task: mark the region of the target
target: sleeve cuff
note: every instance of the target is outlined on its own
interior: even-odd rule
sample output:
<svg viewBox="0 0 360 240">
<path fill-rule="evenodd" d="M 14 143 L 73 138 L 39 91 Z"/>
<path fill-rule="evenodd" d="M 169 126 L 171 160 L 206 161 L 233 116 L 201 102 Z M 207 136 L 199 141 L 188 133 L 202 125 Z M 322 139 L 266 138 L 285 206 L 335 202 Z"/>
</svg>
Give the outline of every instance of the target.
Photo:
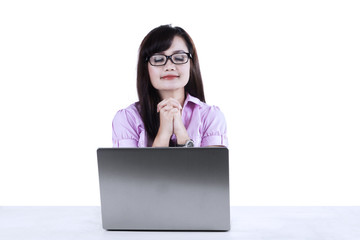
<svg viewBox="0 0 360 240">
<path fill-rule="evenodd" d="M 227 147 L 228 147 L 228 141 L 227 136 L 223 135 L 212 135 L 203 138 L 201 143 L 201 147 L 203 147 L 215 145 L 221 145 Z"/>
<path fill-rule="evenodd" d="M 119 140 L 115 142 L 114 142 L 113 146 L 116 147 L 134 147 L 134 148 L 138 147 L 138 142 L 136 140 L 132 139 L 121 139 Z"/>
</svg>

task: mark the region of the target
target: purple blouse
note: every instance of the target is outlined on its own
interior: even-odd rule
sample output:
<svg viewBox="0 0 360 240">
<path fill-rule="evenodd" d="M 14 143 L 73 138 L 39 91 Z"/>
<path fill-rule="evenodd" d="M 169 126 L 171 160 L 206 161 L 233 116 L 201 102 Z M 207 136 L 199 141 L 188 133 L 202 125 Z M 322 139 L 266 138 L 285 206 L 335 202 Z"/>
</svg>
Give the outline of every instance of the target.
<svg viewBox="0 0 360 240">
<path fill-rule="evenodd" d="M 217 106 L 210 106 L 187 93 L 182 112 L 182 120 L 189 136 L 194 141 L 195 147 L 203 147 L 213 145 L 219 145 L 228 146 L 227 129 L 225 118 L 223 114 Z M 144 124 L 138 111 L 134 103 L 128 107 L 117 112 L 113 120 L 112 127 L 112 135 L 113 147 L 152 147 L 152 142 L 148 141 L 147 134 L 145 130 Z M 172 140 L 176 141 L 176 137 L 173 133 Z"/>
</svg>

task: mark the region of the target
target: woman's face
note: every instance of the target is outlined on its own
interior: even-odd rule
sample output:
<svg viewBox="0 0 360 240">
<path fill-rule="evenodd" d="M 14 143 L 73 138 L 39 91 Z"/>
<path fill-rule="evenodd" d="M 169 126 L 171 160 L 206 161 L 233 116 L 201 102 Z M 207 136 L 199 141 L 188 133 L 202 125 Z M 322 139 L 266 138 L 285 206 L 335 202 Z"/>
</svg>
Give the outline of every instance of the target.
<svg viewBox="0 0 360 240">
<path fill-rule="evenodd" d="M 152 86 L 156 89 L 160 91 L 174 91 L 185 87 L 189 80 L 190 74 L 190 58 L 187 63 L 183 64 L 174 64 L 169 58 L 165 65 L 161 66 L 152 66 L 148 61 L 148 69 L 151 82 Z M 163 54 L 169 56 L 175 53 L 183 52 L 188 53 L 189 51 L 184 40 L 180 36 L 175 36 L 171 45 L 170 48 L 163 52 L 157 53 L 158 54 Z"/>
</svg>

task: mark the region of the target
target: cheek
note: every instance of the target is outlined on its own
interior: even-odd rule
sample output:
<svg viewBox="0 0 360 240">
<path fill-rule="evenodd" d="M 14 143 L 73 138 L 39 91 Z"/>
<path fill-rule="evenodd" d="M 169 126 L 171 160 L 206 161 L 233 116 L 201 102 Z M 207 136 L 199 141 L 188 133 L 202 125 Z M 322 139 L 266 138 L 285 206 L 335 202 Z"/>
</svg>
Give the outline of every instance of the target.
<svg viewBox="0 0 360 240">
<path fill-rule="evenodd" d="M 190 65 L 186 66 L 184 66 L 181 70 L 181 72 L 183 76 L 184 77 L 188 79 L 189 79 L 190 75 Z"/>
<path fill-rule="evenodd" d="M 154 77 L 155 77 L 156 73 L 156 72 L 153 68 L 149 67 L 148 68 L 148 72 L 151 79 Z"/>
<path fill-rule="evenodd" d="M 155 69 L 151 67 L 149 67 L 148 70 L 149 75 L 152 85 L 153 83 L 153 86 L 156 81 L 160 76 L 159 72 Z"/>
</svg>

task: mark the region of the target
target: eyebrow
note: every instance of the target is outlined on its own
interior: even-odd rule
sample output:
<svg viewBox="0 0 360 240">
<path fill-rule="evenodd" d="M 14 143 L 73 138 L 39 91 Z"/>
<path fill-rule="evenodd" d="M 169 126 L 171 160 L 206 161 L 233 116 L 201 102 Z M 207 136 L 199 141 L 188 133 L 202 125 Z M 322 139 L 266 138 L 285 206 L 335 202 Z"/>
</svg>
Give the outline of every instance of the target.
<svg viewBox="0 0 360 240">
<path fill-rule="evenodd" d="M 176 50 L 172 52 L 172 54 L 181 53 L 186 53 L 186 51 L 182 50 Z M 154 54 L 161 54 L 165 55 L 163 50 L 162 52 L 156 53 Z"/>
</svg>

